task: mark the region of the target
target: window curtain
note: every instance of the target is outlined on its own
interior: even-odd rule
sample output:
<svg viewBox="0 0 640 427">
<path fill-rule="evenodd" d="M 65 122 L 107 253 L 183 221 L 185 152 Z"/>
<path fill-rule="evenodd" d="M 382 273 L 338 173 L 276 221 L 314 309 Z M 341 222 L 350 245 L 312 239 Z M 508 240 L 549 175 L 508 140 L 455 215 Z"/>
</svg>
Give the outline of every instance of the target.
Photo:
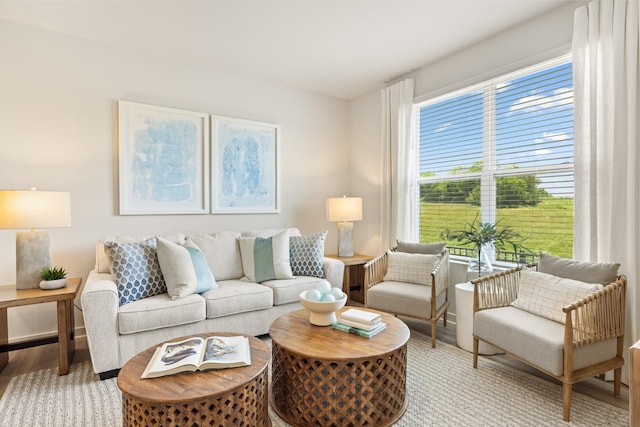
<svg viewBox="0 0 640 427">
<path fill-rule="evenodd" d="M 396 245 L 396 239 L 411 241 L 416 241 L 417 237 L 416 226 L 416 221 L 413 208 L 415 197 L 415 172 L 416 156 L 414 144 L 412 120 L 412 115 L 414 92 L 414 80 L 406 79 L 381 90 L 382 110 L 382 161 L 381 232 L 381 243 L 382 249 L 390 248 Z"/>
<path fill-rule="evenodd" d="M 622 273 L 628 276 L 625 343 L 625 349 L 640 338 L 640 295 L 638 283 L 640 279 L 640 193 L 639 88 L 638 52 L 640 20 L 637 1 L 613 0 L 598 0 L 576 9 L 574 16 L 573 47 L 575 103 L 575 224 L 574 255 L 576 259 L 603 262 L 620 262 Z M 623 381 L 628 384 L 628 362 L 623 370 Z M 625 360 L 629 360 L 627 352 Z"/>
</svg>

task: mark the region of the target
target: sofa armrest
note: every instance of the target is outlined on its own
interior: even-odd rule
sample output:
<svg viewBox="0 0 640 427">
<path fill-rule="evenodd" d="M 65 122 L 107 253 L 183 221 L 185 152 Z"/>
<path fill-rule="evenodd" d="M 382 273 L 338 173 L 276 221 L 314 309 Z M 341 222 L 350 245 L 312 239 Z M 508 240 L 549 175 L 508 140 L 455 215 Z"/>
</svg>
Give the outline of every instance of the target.
<svg viewBox="0 0 640 427">
<path fill-rule="evenodd" d="M 342 290 L 345 265 L 342 261 L 333 258 L 323 257 L 323 269 L 326 280 L 330 283 L 332 287 L 336 287 Z"/>
<path fill-rule="evenodd" d="M 521 271 L 525 268 L 532 270 L 537 270 L 537 264 L 529 264 L 525 266 L 519 266 L 515 268 L 475 279 L 471 282 L 474 287 L 474 305 L 473 312 L 485 309 L 495 308 L 508 306 L 517 298 Z"/>
<path fill-rule="evenodd" d="M 119 362 L 118 325 L 118 314 L 119 308 L 117 287 L 110 274 L 106 273 L 99 273 L 93 269 L 89 274 L 81 296 L 81 303 L 90 355 L 95 373 L 101 373 L 120 368 Z"/>
</svg>

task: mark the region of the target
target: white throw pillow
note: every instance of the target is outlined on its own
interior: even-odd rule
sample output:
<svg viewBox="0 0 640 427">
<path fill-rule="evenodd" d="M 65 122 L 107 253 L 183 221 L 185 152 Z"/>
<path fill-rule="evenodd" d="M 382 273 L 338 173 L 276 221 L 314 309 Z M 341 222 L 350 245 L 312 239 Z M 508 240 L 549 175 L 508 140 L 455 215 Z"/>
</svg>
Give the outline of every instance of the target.
<svg viewBox="0 0 640 427">
<path fill-rule="evenodd" d="M 393 281 L 414 283 L 417 284 L 431 286 L 431 274 L 440 257 L 439 255 L 410 253 L 387 251 L 387 272 L 383 281 Z"/>
<path fill-rule="evenodd" d="M 239 232 L 229 231 L 223 231 L 210 234 L 189 235 L 187 238 L 191 240 L 199 247 L 206 257 L 208 265 L 216 280 L 221 281 L 235 279 L 241 279 L 243 276 L 243 271 L 240 251 L 238 242 Z"/>
<path fill-rule="evenodd" d="M 174 243 L 157 236 L 157 253 L 159 265 L 165 280 L 168 295 L 174 300 L 196 293 L 201 293 L 218 287 L 213 275 L 209 269 L 205 256 L 193 242 L 188 240 L 184 246 Z"/>
<path fill-rule="evenodd" d="M 266 238 L 258 237 L 239 237 L 239 242 L 244 274 L 248 280 L 257 283 L 261 283 L 268 280 L 281 279 L 289 279 L 293 277 L 289 259 L 289 231 L 287 230 Z"/>
<path fill-rule="evenodd" d="M 565 323 L 566 315 L 561 309 L 566 306 L 571 304 L 603 288 L 601 284 L 592 284 L 559 277 L 535 271 L 524 270 L 521 273 L 517 300 L 513 301 L 511 305 L 518 308 L 560 323 Z"/>
</svg>

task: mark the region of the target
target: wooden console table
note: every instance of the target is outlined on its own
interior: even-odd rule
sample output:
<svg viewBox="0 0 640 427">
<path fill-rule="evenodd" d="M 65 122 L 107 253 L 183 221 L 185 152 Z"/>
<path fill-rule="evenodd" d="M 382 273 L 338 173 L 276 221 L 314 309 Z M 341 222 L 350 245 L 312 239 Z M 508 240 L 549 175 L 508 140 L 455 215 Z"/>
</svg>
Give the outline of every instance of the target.
<svg viewBox="0 0 640 427">
<path fill-rule="evenodd" d="M 57 289 L 45 290 L 39 288 L 29 289 L 16 289 L 15 285 L 0 286 L 0 371 L 8 364 L 8 352 L 52 343 L 58 342 L 59 375 L 67 375 L 75 351 L 73 302 L 82 280 L 78 278 L 71 278 L 65 287 Z M 42 303 L 57 302 L 57 326 L 58 332 L 57 336 L 8 344 L 8 325 L 7 308 L 16 307 Z"/>
</svg>

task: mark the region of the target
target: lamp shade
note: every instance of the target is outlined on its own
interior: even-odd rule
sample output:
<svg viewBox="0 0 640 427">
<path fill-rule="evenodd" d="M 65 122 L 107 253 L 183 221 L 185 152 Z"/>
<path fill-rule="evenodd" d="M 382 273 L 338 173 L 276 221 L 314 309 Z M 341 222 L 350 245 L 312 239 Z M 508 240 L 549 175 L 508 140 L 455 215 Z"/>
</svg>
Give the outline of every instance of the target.
<svg viewBox="0 0 640 427">
<path fill-rule="evenodd" d="M 36 191 L 0 190 L 0 228 L 7 229 L 26 229 L 60 227 L 66 227 L 70 226 L 70 193 L 66 192 Z"/>
<path fill-rule="evenodd" d="M 362 197 L 348 197 L 344 196 L 339 198 L 329 198 L 327 201 L 327 217 L 329 221 L 336 222 L 345 222 L 362 220 Z"/>
</svg>

